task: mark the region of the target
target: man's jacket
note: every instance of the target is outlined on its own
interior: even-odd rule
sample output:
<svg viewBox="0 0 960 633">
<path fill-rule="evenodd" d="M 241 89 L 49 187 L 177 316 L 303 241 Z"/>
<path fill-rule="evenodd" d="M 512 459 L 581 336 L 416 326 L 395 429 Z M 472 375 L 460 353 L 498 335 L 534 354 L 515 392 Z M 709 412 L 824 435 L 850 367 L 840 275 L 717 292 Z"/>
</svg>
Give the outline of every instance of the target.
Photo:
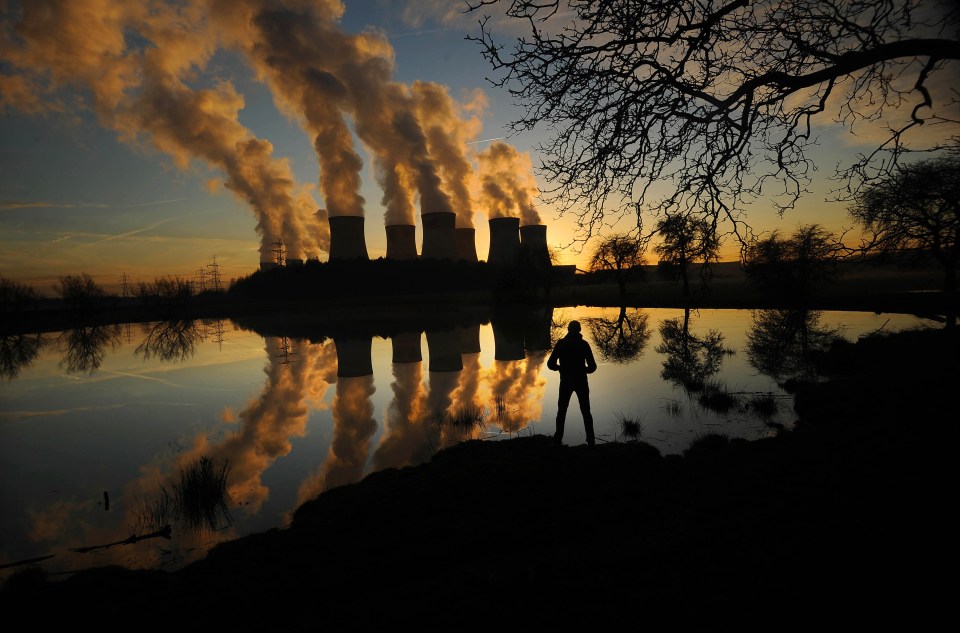
<svg viewBox="0 0 960 633">
<path fill-rule="evenodd" d="M 571 332 L 558 341 L 547 361 L 547 365 L 550 370 L 560 371 L 561 381 L 585 382 L 587 374 L 593 373 L 597 367 L 591 348 L 580 333 Z"/>
</svg>

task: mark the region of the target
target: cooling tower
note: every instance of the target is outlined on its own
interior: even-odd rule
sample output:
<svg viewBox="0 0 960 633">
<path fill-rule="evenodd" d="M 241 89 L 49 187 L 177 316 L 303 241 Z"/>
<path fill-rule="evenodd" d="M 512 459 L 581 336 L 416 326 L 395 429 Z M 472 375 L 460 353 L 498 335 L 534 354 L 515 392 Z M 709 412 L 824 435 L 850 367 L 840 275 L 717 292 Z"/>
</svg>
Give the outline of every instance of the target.
<svg viewBox="0 0 960 633">
<path fill-rule="evenodd" d="M 472 262 L 477 262 L 478 258 L 475 241 L 475 228 L 455 228 L 456 237 L 457 259 Z"/>
<path fill-rule="evenodd" d="M 520 248 L 519 225 L 519 218 L 511 217 L 489 218 L 490 236 L 490 244 L 487 262 L 491 265 L 498 266 L 515 266 L 518 262 Z"/>
<path fill-rule="evenodd" d="M 371 355 L 372 351 L 372 337 L 356 338 L 345 338 L 335 337 L 334 342 L 337 358 L 337 377 L 359 377 L 373 374 Z"/>
<path fill-rule="evenodd" d="M 301 267 L 305 264 L 305 260 L 301 258 L 288 258 L 286 261 L 286 266 L 291 267 Z"/>
<path fill-rule="evenodd" d="M 364 216 L 332 216 L 328 218 L 330 230 L 330 247 L 329 260 L 344 259 L 368 259 L 364 233 Z"/>
<path fill-rule="evenodd" d="M 534 225 L 527 225 L 519 227 L 520 242 L 528 261 L 549 266 L 550 260 L 546 237 L 546 225 L 540 224 Z"/>
<path fill-rule="evenodd" d="M 415 233 L 416 229 L 415 225 L 387 225 L 386 228 L 387 245 L 386 258 L 396 260 L 409 260 L 417 258 L 416 236 Z"/>
<path fill-rule="evenodd" d="M 453 372 L 462 370 L 461 346 L 460 333 L 455 328 L 445 330 L 427 330 L 426 335 L 429 358 L 429 372 Z"/>
<path fill-rule="evenodd" d="M 455 227 L 456 215 L 452 212 L 422 213 L 423 234 L 421 258 L 456 260 L 457 254 L 456 231 Z"/>
<path fill-rule="evenodd" d="M 391 337 L 392 345 L 392 363 L 397 364 L 416 363 L 422 361 L 421 342 L 421 333 L 417 331 L 415 332 L 403 332 L 396 334 Z"/>
<path fill-rule="evenodd" d="M 270 261 L 260 261 L 260 271 L 264 271 L 276 269 L 280 267 L 276 262 Z"/>
</svg>

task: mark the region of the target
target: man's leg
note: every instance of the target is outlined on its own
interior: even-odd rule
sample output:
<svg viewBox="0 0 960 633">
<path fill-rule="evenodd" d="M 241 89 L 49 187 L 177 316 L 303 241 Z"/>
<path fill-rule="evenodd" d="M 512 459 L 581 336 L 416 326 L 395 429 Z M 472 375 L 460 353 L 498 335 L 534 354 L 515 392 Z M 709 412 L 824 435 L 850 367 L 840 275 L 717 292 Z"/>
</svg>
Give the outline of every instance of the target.
<svg viewBox="0 0 960 633">
<path fill-rule="evenodd" d="M 561 444 L 564 432 L 565 418 L 569 403 L 573 390 L 571 386 L 561 381 L 559 388 L 558 409 L 557 408 L 556 427 L 554 438 L 555 444 Z"/>
<path fill-rule="evenodd" d="M 585 384 L 578 387 L 576 391 L 580 408 L 584 423 L 587 444 L 593 446 L 595 442 L 593 420 L 591 410 L 588 385 Z"/>
</svg>

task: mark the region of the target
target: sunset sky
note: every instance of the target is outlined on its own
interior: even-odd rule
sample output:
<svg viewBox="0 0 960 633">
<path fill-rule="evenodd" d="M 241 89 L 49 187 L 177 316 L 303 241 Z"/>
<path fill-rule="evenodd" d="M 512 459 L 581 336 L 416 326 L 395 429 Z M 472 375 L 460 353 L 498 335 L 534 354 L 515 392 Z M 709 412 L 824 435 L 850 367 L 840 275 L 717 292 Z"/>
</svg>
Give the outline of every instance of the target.
<svg viewBox="0 0 960 633">
<path fill-rule="evenodd" d="M 539 162 L 535 147 L 550 130 L 510 137 L 505 124 L 519 115 L 508 95 L 484 80 L 492 73 L 477 44 L 464 38 L 477 33 L 477 14 L 464 15 L 456 0 L 345 0 L 341 17 L 335 1 L 199 0 L 170 5 L 99 0 L 21 3 L 37 11 L 22 25 L 20 2 L 0 2 L 0 275 L 33 284 L 46 294 L 59 275 L 85 273 L 115 292 L 122 277 L 134 281 L 169 275 L 193 278 L 216 262 L 224 281 L 253 272 L 276 237 L 296 234 L 301 254 L 325 259 L 325 220 L 314 213 L 364 214 L 367 251 L 372 259 L 386 252 L 385 224 L 409 216 L 419 225 L 419 195 L 411 204 L 389 187 L 404 189 L 423 175 L 410 168 L 406 182 L 378 183 L 377 166 L 397 159 L 394 141 L 379 131 L 385 106 L 401 95 L 393 120 L 409 115 L 435 117 L 437 132 L 451 154 L 444 177 L 469 164 L 471 173 L 461 174 L 464 191 L 446 191 L 459 220 L 476 226 L 478 255 L 485 260 L 488 244 L 487 220 L 498 205 L 478 195 L 480 178 L 513 179 L 520 199 L 503 213 L 531 214 L 548 226 L 548 243 L 559 251 L 561 263 L 583 265 L 589 249 L 565 248 L 575 236 L 573 222 L 535 199 L 536 188 L 544 188 L 531 169 Z M 834 165 L 867 146 L 872 134 L 853 135 L 825 117 L 819 129 L 818 179 L 799 206 L 781 219 L 760 199 L 749 212 L 754 229 L 788 231 L 803 223 L 819 222 L 835 232 L 851 224 L 841 204 L 826 202 Z M 338 168 L 346 169 L 359 157 L 359 192 L 348 192 L 350 177 L 320 179 L 321 152 Z M 317 69 L 318 63 L 370 98 L 350 103 Z M 280 9 L 254 33 L 248 19 L 261 5 Z M 328 119 L 323 105 L 338 98 L 349 117 Z M 305 23 L 301 15 L 309 4 L 315 23 Z M 502 40 L 514 28 L 504 23 L 497 31 Z M 724 259 L 736 258 L 736 245 L 728 246 Z M 315 149 L 314 137 L 327 139 Z"/>
</svg>

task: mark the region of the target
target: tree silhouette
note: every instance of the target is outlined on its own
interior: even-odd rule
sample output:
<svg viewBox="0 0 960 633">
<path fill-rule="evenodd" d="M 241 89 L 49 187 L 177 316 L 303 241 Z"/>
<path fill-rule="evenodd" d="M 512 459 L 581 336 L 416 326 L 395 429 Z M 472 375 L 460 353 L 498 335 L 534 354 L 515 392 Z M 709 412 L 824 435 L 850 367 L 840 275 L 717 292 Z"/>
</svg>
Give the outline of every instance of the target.
<svg viewBox="0 0 960 633">
<path fill-rule="evenodd" d="M 626 307 L 621 307 L 616 320 L 597 317 L 585 318 L 584 322 L 593 339 L 599 355 L 604 360 L 621 364 L 628 363 L 640 356 L 649 341 L 650 333 L 648 324 L 649 316 L 640 310 L 633 309 L 628 313 Z"/>
<path fill-rule="evenodd" d="M 690 297 L 689 270 L 690 265 L 698 261 L 702 263 L 701 276 L 703 282 L 708 283 L 711 273 L 711 263 L 718 261 L 720 242 L 717 236 L 715 225 L 702 218 L 685 215 L 673 215 L 660 219 L 657 223 L 656 230 L 663 240 L 653 248 L 660 258 L 660 263 L 675 267 L 682 283 L 684 297 Z"/>
<path fill-rule="evenodd" d="M 767 295 L 779 301 L 802 307 L 813 297 L 821 284 L 837 276 L 837 264 L 840 258 L 848 252 L 841 239 L 817 224 L 799 226 L 789 237 L 784 237 L 776 230 L 763 237 L 752 240 L 743 252 L 743 268 L 750 282 Z"/>
<path fill-rule="evenodd" d="M 17 377 L 22 369 L 29 366 L 36 359 L 44 343 L 42 334 L 9 334 L 0 336 L 0 377 L 4 380 L 12 380 Z"/>
<path fill-rule="evenodd" d="M 628 281 L 643 274 L 641 266 L 645 264 L 643 241 L 624 233 L 619 233 L 602 238 L 590 259 L 589 268 L 592 272 L 598 272 L 609 271 L 613 273 L 617 282 L 622 305 L 626 297 L 626 285 Z"/>
<path fill-rule="evenodd" d="M 952 293 L 957 291 L 957 270 L 960 265 L 960 211 L 960 152 L 950 156 L 920 161 L 909 165 L 902 165 L 889 177 L 865 187 L 857 196 L 849 211 L 854 220 L 863 228 L 865 236 L 860 248 L 865 252 L 877 252 L 888 255 L 906 255 L 907 261 L 916 260 L 915 256 L 932 257 L 944 270 L 944 293 Z"/>
<path fill-rule="evenodd" d="M 725 355 L 732 353 L 723 346 L 724 337 L 722 333 L 712 329 L 701 336 L 692 334 L 689 329 L 690 321 L 690 309 L 686 308 L 682 319 L 666 319 L 660 326 L 661 343 L 655 349 L 658 353 L 666 355 L 661 372 L 661 377 L 665 380 L 681 387 L 688 392 L 703 391 L 707 379 L 719 371 Z"/>
<path fill-rule="evenodd" d="M 162 361 L 172 361 L 177 362 L 186 360 L 195 354 L 197 343 L 203 339 L 203 333 L 194 320 L 176 319 L 144 325 L 144 339 L 135 350 L 135 354 L 142 356 L 145 361 L 155 357 Z"/>
<path fill-rule="evenodd" d="M 569 0 L 466 0 L 467 12 L 488 12 L 480 16 L 478 34 L 467 37 L 478 44 L 494 71 L 493 84 L 507 89 L 524 113 L 509 126 L 516 134 L 546 127 L 551 135 L 538 149 L 545 155 L 540 171 L 551 185 L 542 192 L 544 200 L 575 216 L 586 239 L 611 215 L 649 211 L 667 216 L 690 213 L 732 221 L 733 231 L 740 230 L 745 203 L 776 188 L 775 206 L 783 214 L 806 192 L 814 166 L 808 152 L 817 142 L 812 126 L 819 121 L 845 126 L 848 131 L 879 121 L 887 133 L 870 150 L 836 169 L 846 191 L 856 190 L 864 181 L 889 172 L 907 146 L 914 150 L 935 148 L 957 133 L 955 75 L 960 53 L 960 12 L 949 3 L 932 0 L 730 0 L 722 3 L 693 0 Z M 508 47 L 499 42 L 492 29 L 503 21 L 489 19 L 493 5 L 499 5 L 510 22 L 527 32 Z M 943 128 L 925 145 L 914 133 L 921 124 Z M 660 183 L 670 183 L 670 191 L 661 197 Z"/>
<path fill-rule="evenodd" d="M 799 309 L 783 310 L 758 310 L 753 312 L 747 335 L 747 357 L 749 364 L 762 374 L 772 377 L 781 385 L 814 380 L 816 376 L 814 361 L 816 354 L 824 352 L 840 334 L 840 330 L 821 325 L 821 312 Z"/>
<path fill-rule="evenodd" d="M 120 343 L 121 328 L 118 324 L 86 326 L 77 327 L 62 334 L 59 341 L 66 346 L 64 357 L 61 363 L 68 373 L 94 373 L 99 369 L 105 357 L 105 348 L 115 349 Z"/>
</svg>

